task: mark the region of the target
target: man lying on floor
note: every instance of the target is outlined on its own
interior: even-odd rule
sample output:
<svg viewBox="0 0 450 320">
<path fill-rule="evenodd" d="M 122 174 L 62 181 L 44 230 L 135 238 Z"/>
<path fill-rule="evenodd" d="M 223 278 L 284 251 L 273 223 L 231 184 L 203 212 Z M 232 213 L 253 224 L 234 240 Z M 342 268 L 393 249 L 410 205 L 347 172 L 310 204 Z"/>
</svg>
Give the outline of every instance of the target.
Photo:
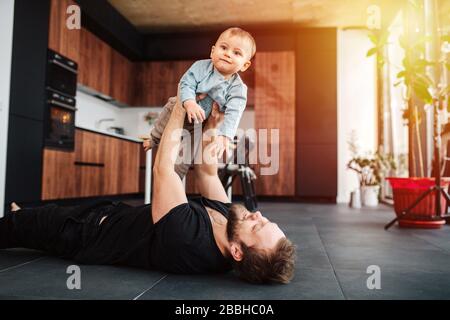
<svg viewBox="0 0 450 320">
<path fill-rule="evenodd" d="M 252 213 L 239 204 L 231 205 L 217 174 L 217 156 L 213 136 L 203 140 L 203 150 L 211 151 L 207 160 L 208 152 L 200 152 L 204 160 L 193 168 L 201 197 L 187 199 L 182 181 L 175 172 L 176 154 L 173 150 L 179 150 L 181 134 L 185 113 L 178 100 L 163 134 L 154 164 L 154 185 L 151 205 L 134 207 L 121 203 L 106 202 L 70 207 L 51 205 L 35 208 L 22 208 L 12 206 L 13 212 L 0 219 L 0 249 L 22 247 L 46 251 L 50 254 L 75 261 L 82 264 L 99 264 L 122 265 L 160 270 L 171 273 L 190 274 L 227 272 L 233 268 L 242 279 L 255 283 L 277 282 L 288 283 L 293 276 L 295 248 L 278 226 L 262 216 L 260 212 Z M 223 117 L 216 105 L 204 128 L 208 132 L 214 132 Z"/>
</svg>

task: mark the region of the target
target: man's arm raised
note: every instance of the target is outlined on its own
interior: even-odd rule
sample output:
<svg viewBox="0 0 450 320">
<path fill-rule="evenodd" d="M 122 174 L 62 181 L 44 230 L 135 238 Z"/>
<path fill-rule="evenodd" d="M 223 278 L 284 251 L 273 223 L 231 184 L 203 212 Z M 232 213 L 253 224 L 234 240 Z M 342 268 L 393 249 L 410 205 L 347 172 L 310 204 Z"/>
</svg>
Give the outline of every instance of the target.
<svg viewBox="0 0 450 320">
<path fill-rule="evenodd" d="M 219 113 L 218 106 L 214 103 L 212 112 L 211 113 L 204 128 L 205 132 L 203 135 L 202 146 L 202 152 L 198 152 L 197 157 L 202 157 L 200 163 L 194 165 L 195 180 L 201 195 L 212 200 L 217 200 L 226 203 L 230 202 L 222 184 L 218 176 L 218 169 L 217 146 L 214 141 L 217 136 L 217 128 L 219 124 L 223 119 L 223 113 Z"/>
<path fill-rule="evenodd" d="M 176 160 L 179 152 L 185 115 L 185 110 L 181 107 L 180 100 L 179 90 L 178 90 L 176 106 L 175 104 L 169 120 L 162 135 L 156 156 L 153 171 L 154 178 L 152 200 L 152 214 L 153 222 L 156 223 L 163 217 L 173 208 L 183 203 L 187 203 L 187 198 L 185 192 L 184 186 L 181 180 L 174 170 Z"/>
</svg>

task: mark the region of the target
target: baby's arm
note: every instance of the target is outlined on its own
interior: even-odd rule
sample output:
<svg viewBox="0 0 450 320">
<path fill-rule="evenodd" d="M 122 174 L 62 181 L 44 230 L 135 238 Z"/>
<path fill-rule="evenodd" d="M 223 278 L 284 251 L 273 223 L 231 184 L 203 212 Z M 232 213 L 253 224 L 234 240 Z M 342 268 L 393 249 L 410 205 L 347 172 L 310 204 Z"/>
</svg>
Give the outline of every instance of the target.
<svg viewBox="0 0 450 320">
<path fill-rule="evenodd" d="M 224 120 L 220 126 L 218 130 L 218 137 L 217 141 L 219 146 L 219 156 L 220 158 L 225 150 L 228 152 L 235 135 L 241 118 L 246 106 L 247 98 L 247 87 L 245 85 L 232 87 L 229 94 L 230 98 L 227 101 L 225 105 L 225 111 Z"/>
<path fill-rule="evenodd" d="M 204 67 L 203 68 L 204 61 L 197 61 L 192 65 L 182 77 L 179 84 L 180 90 L 180 98 L 182 105 L 186 111 L 189 123 L 192 123 L 192 121 L 199 122 L 203 122 L 206 118 L 204 110 L 197 104 L 196 99 L 196 92 L 197 86 L 200 80 Z"/>
</svg>

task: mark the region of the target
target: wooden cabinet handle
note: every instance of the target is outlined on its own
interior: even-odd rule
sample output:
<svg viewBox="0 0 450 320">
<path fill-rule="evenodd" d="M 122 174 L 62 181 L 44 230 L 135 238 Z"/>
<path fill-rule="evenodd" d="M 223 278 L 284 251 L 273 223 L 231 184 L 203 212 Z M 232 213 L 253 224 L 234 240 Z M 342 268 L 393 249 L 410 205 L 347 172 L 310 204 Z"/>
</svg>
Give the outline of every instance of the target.
<svg viewBox="0 0 450 320">
<path fill-rule="evenodd" d="M 76 161 L 75 160 L 74 165 L 79 166 L 88 166 L 99 167 L 103 167 L 106 166 L 102 163 L 98 163 L 84 162 L 83 162 Z"/>
</svg>

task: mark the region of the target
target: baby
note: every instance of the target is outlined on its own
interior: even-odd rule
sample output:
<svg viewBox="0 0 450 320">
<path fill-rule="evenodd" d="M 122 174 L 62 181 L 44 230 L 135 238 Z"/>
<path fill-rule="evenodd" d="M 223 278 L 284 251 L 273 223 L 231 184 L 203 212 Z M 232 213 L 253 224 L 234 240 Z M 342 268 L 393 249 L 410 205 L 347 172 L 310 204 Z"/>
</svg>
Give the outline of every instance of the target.
<svg viewBox="0 0 450 320">
<path fill-rule="evenodd" d="M 247 70 L 256 51 L 256 43 L 251 34 L 239 28 L 234 27 L 224 31 L 219 37 L 211 50 L 210 59 L 196 61 L 181 78 L 179 85 L 180 100 L 187 115 L 184 126 L 191 134 L 192 146 L 194 150 L 198 147 L 198 141 L 194 143 L 193 134 L 194 124 L 202 122 L 209 117 L 214 102 L 218 104 L 220 112 L 224 112 L 224 119 L 219 127 L 217 141 L 220 158 L 224 150 L 228 150 L 237 130 L 240 119 L 246 106 L 247 98 L 247 87 L 238 74 Z M 168 121 L 172 110 L 177 98 L 171 97 L 156 121 L 149 140 L 144 142 L 144 148 L 147 150 L 159 144 L 161 136 Z M 185 176 L 192 162 L 186 163 L 176 166 L 175 170 L 181 179 Z"/>
</svg>

